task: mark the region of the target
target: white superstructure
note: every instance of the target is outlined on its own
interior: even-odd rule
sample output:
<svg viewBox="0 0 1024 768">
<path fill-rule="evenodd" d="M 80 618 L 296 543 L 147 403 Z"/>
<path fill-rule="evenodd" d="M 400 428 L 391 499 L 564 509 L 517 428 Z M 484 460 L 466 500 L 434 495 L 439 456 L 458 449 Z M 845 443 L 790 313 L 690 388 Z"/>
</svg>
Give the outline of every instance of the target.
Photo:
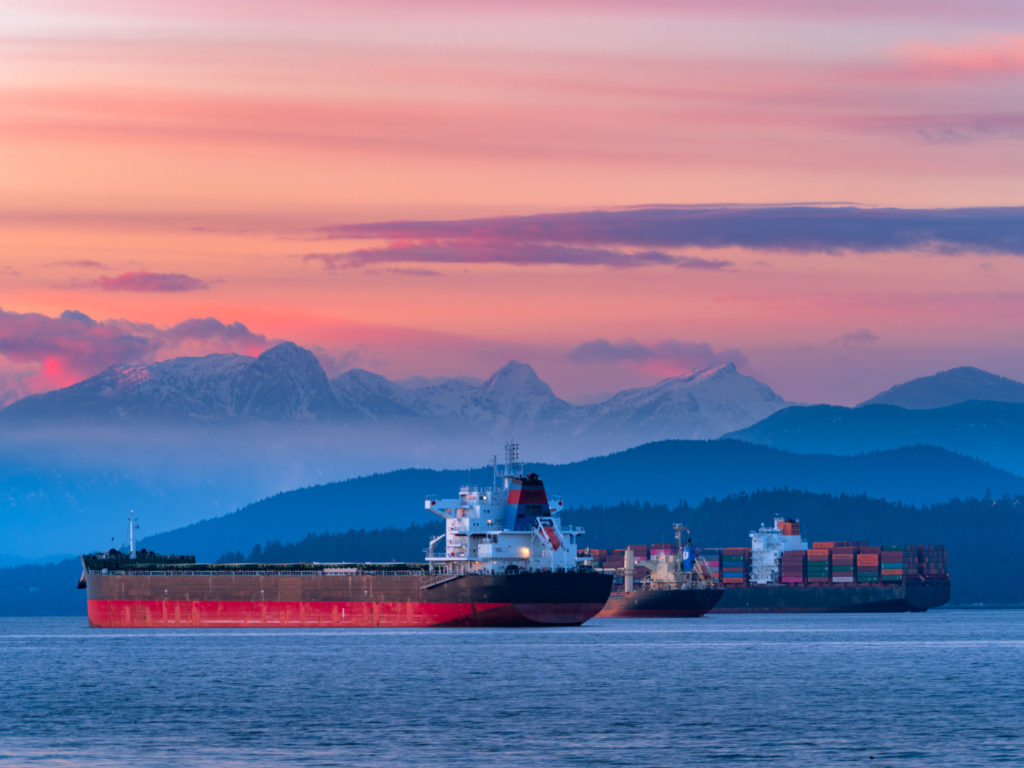
<svg viewBox="0 0 1024 768">
<path fill-rule="evenodd" d="M 799 521 L 776 517 L 771 527 L 762 524 L 758 530 L 750 532 L 751 544 L 751 562 L 750 583 L 755 584 L 772 584 L 779 582 L 780 560 L 784 551 L 808 549 L 807 542 L 800 537 Z"/>
<path fill-rule="evenodd" d="M 490 489 L 463 485 L 456 499 L 427 498 L 425 508 L 447 519 L 445 533 L 431 540 L 425 560 L 442 570 L 453 572 L 505 573 L 510 570 L 531 571 L 575 570 L 577 566 L 577 539 L 585 532 L 580 528 L 562 526 L 559 516 L 564 503 L 559 496 L 549 503 L 542 483 L 536 474 L 526 474 L 518 459 L 518 445 L 507 443 L 505 469 L 499 474 L 495 462 L 494 481 Z M 444 552 L 435 552 L 443 540 Z"/>
</svg>

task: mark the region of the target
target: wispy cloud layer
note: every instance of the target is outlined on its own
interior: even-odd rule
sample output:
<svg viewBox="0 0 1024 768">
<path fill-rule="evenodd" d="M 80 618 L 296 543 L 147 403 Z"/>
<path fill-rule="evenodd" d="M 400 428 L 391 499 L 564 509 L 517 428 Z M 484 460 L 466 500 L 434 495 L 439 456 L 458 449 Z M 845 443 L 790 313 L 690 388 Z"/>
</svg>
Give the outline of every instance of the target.
<svg viewBox="0 0 1024 768">
<path fill-rule="evenodd" d="M 919 74 L 941 77 L 953 75 L 1010 74 L 1024 72 L 1024 35 L 1009 35 L 1005 36 L 991 36 L 960 43 L 915 42 L 904 45 L 901 52 L 903 61 L 909 69 Z"/>
<path fill-rule="evenodd" d="M 478 244 L 521 244 L 525 243 L 574 244 L 574 248 L 607 246 L 721 248 L 726 247 L 803 252 L 877 252 L 917 250 L 951 253 L 979 252 L 1024 255 L 1024 208 L 999 207 L 943 209 L 909 209 L 795 205 L 791 206 L 725 206 L 657 207 L 446 221 L 402 221 L 325 227 L 321 232 L 325 238 L 466 241 Z M 670 261 L 666 254 L 642 256 L 652 263 Z"/>
<path fill-rule="evenodd" d="M 210 286 L 207 282 L 184 274 L 168 273 L 132 272 L 119 275 L 114 277 L 102 276 L 97 279 L 96 285 L 104 290 L 113 291 L 159 292 L 179 292 L 205 289 Z"/>
<path fill-rule="evenodd" d="M 567 359 L 579 364 L 601 364 L 667 362 L 683 370 L 693 370 L 706 368 L 728 362 L 744 365 L 748 362 L 744 355 L 737 350 L 715 351 L 709 343 L 673 340 L 667 340 L 651 345 L 645 345 L 633 339 L 612 342 L 602 337 L 580 344 L 565 355 Z"/>
<path fill-rule="evenodd" d="M 503 264 L 517 266 L 564 265 L 573 266 L 604 266 L 616 268 L 631 268 L 656 265 L 665 265 L 695 269 L 723 269 L 732 265 L 731 261 L 685 256 L 679 256 L 656 250 L 633 251 L 577 246 L 560 243 L 514 242 L 453 239 L 449 240 L 398 244 L 382 248 L 362 249 L 339 253 L 306 253 L 302 258 L 309 262 L 320 262 L 329 269 L 362 267 L 392 263 L 459 264 Z"/>
<path fill-rule="evenodd" d="M 880 337 L 873 332 L 867 329 L 860 329 L 853 332 L 845 333 L 830 341 L 830 345 L 847 346 L 857 346 L 871 344 L 880 341 Z"/>
<path fill-rule="evenodd" d="M 75 259 L 73 260 L 60 260 L 47 263 L 42 266 L 48 267 L 68 267 L 88 269 L 108 269 L 107 265 L 99 261 L 88 259 Z"/>
</svg>

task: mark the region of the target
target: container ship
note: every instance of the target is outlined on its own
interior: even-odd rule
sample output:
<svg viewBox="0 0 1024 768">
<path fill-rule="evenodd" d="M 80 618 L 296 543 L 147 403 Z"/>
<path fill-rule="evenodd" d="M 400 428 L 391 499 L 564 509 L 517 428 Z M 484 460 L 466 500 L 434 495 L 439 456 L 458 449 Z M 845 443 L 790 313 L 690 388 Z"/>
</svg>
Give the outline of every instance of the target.
<svg viewBox="0 0 1024 768">
<path fill-rule="evenodd" d="M 946 552 L 942 545 L 873 546 L 857 541 L 806 542 L 801 536 L 799 520 L 779 517 L 770 525 L 751 532 L 751 546 L 700 550 L 692 568 L 720 589 L 720 597 L 708 612 L 713 613 L 911 612 L 920 612 L 946 604 L 950 597 L 950 582 Z M 641 558 L 670 545 L 636 545 L 620 550 L 585 550 L 598 568 L 618 570 L 635 553 Z"/>
<path fill-rule="evenodd" d="M 88 620 L 92 627 L 471 627 L 580 625 L 605 607 L 613 576 L 596 571 L 577 557 L 577 542 L 584 530 L 560 524 L 561 498 L 549 503 L 543 483 L 536 474 L 526 474 L 518 460 L 517 445 L 508 444 L 504 471 L 499 473 L 496 461 L 492 488 L 463 487 L 455 499 L 426 498 L 425 509 L 445 518 L 445 532 L 429 541 L 425 563 L 199 564 L 193 556 L 164 556 L 134 549 L 134 526 L 129 550 L 85 555 L 79 587 L 87 590 Z"/>
<path fill-rule="evenodd" d="M 615 576 L 611 595 L 597 618 L 696 618 L 704 615 L 717 604 L 724 590 L 711 579 L 706 569 L 701 566 L 691 542 L 682 543 L 683 526 L 675 525 L 677 545 L 663 544 L 627 547 L 622 553 L 621 568 L 616 557 L 608 558 L 603 550 L 583 550 L 584 557 L 592 557 L 595 552 L 601 554 L 603 570 Z"/>
</svg>

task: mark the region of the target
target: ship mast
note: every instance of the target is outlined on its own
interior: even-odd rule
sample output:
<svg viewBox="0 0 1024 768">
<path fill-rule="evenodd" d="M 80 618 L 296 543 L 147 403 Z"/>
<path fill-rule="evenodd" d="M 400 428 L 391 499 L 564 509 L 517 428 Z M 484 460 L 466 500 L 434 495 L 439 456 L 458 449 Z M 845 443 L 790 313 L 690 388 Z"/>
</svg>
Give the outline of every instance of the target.
<svg viewBox="0 0 1024 768">
<path fill-rule="evenodd" d="M 134 511 L 130 509 L 129 516 L 129 524 L 130 534 L 129 538 L 130 552 L 130 557 L 135 559 L 135 532 L 138 528 L 138 524 L 134 516 Z"/>
<path fill-rule="evenodd" d="M 683 548 L 682 536 L 684 532 L 688 534 L 691 532 L 680 523 L 673 524 L 679 552 L 681 553 Z"/>
</svg>

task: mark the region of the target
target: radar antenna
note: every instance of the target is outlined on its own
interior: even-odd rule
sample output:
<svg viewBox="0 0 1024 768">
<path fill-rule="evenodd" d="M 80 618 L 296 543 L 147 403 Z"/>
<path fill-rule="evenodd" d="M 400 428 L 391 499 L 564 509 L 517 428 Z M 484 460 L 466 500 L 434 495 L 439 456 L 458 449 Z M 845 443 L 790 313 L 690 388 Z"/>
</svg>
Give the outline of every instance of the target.
<svg viewBox="0 0 1024 768">
<path fill-rule="evenodd" d="M 519 458 L 519 444 L 514 440 L 505 442 L 505 477 L 511 477 L 522 476 L 524 471 Z"/>
</svg>

